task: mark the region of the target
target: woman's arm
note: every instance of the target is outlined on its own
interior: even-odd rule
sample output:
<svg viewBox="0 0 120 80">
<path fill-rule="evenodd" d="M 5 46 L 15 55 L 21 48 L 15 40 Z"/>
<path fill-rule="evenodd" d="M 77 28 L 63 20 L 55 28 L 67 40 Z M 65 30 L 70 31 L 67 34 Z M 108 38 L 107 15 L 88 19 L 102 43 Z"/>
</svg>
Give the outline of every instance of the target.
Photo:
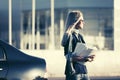
<svg viewBox="0 0 120 80">
<path fill-rule="evenodd" d="M 78 61 L 83 62 L 88 62 L 86 61 L 91 62 L 92 62 L 95 56 L 96 55 L 92 55 L 87 57 L 77 56 L 72 56 L 72 61 L 74 62 Z"/>
<path fill-rule="evenodd" d="M 80 56 L 73 56 L 72 59 L 73 62 L 78 62 L 76 61 L 84 62 L 88 61 L 88 59 L 84 57 Z"/>
</svg>

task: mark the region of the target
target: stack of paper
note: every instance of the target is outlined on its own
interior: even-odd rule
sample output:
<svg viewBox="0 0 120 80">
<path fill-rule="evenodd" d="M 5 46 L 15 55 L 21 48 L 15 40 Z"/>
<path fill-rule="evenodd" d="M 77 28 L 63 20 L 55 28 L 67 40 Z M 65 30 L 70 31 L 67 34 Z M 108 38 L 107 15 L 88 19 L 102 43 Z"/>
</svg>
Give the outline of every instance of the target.
<svg viewBox="0 0 120 80">
<path fill-rule="evenodd" d="M 86 44 L 82 43 L 77 43 L 76 47 L 73 53 L 73 55 L 78 56 L 86 57 L 94 54 L 94 49 L 88 47 Z"/>
</svg>

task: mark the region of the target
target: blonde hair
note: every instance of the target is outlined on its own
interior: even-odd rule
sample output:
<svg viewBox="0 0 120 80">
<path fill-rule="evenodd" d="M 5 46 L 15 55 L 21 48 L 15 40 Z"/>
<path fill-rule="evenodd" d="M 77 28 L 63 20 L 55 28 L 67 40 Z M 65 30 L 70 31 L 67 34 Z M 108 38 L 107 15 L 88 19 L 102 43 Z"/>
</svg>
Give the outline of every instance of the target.
<svg viewBox="0 0 120 80">
<path fill-rule="evenodd" d="M 83 13 L 79 10 L 72 10 L 74 11 L 70 11 L 68 14 L 66 21 L 65 28 L 66 28 L 65 31 L 71 26 L 74 26 L 72 27 L 76 26 L 76 24 L 80 21 L 81 17 L 82 15 L 83 17 Z"/>
</svg>

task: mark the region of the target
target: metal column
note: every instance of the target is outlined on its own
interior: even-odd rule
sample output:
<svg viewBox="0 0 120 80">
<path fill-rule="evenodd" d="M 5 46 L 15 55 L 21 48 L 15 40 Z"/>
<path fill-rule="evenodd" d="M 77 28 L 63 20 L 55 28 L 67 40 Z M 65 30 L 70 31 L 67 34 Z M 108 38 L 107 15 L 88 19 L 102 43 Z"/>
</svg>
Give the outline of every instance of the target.
<svg viewBox="0 0 120 80">
<path fill-rule="evenodd" d="M 8 0 L 9 2 L 9 44 L 13 45 L 12 44 L 12 0 Z"/>
<path fill-rule="evenodd" d="M 54 36 L 54 0 L 51 0 L 51 49 L 55 49 L 55 42 L 54 39 L 55 41 Z"/>
<path fill-rule="evenodd" d="M 35 45 L 35 7 L 36 3 L 35 5 L 36 0 L 32 0 L 32 48 L 34 51 Z"/>
<path fill-rule="evenodd" d="M 63 36 L 64 30 L 64 21 L 63 16 L 64 18 L 63 12 L 61 10 L 60 17 L 60 41 L 61 41 Z M 62 46 L 59 48 L 64 48 Z"/>
</svg>

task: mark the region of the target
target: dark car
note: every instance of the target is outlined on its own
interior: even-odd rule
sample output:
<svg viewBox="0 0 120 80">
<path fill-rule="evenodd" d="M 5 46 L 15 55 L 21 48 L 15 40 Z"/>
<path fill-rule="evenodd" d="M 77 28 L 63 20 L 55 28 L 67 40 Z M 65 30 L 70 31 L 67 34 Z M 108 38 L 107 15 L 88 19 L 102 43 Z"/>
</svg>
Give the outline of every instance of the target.
<svg viewBox="0 0 120 80">
<path fill-rule="evenodd" d="M 1 40 L 0 41 L 0 80 L 46 80 L 48 79 L 44 78 L 44 76 L 46 72 L 46 63 L 45 59 L 32 56 L 29 55 L 24 53 L 12 46 Z"/>
</svg>

